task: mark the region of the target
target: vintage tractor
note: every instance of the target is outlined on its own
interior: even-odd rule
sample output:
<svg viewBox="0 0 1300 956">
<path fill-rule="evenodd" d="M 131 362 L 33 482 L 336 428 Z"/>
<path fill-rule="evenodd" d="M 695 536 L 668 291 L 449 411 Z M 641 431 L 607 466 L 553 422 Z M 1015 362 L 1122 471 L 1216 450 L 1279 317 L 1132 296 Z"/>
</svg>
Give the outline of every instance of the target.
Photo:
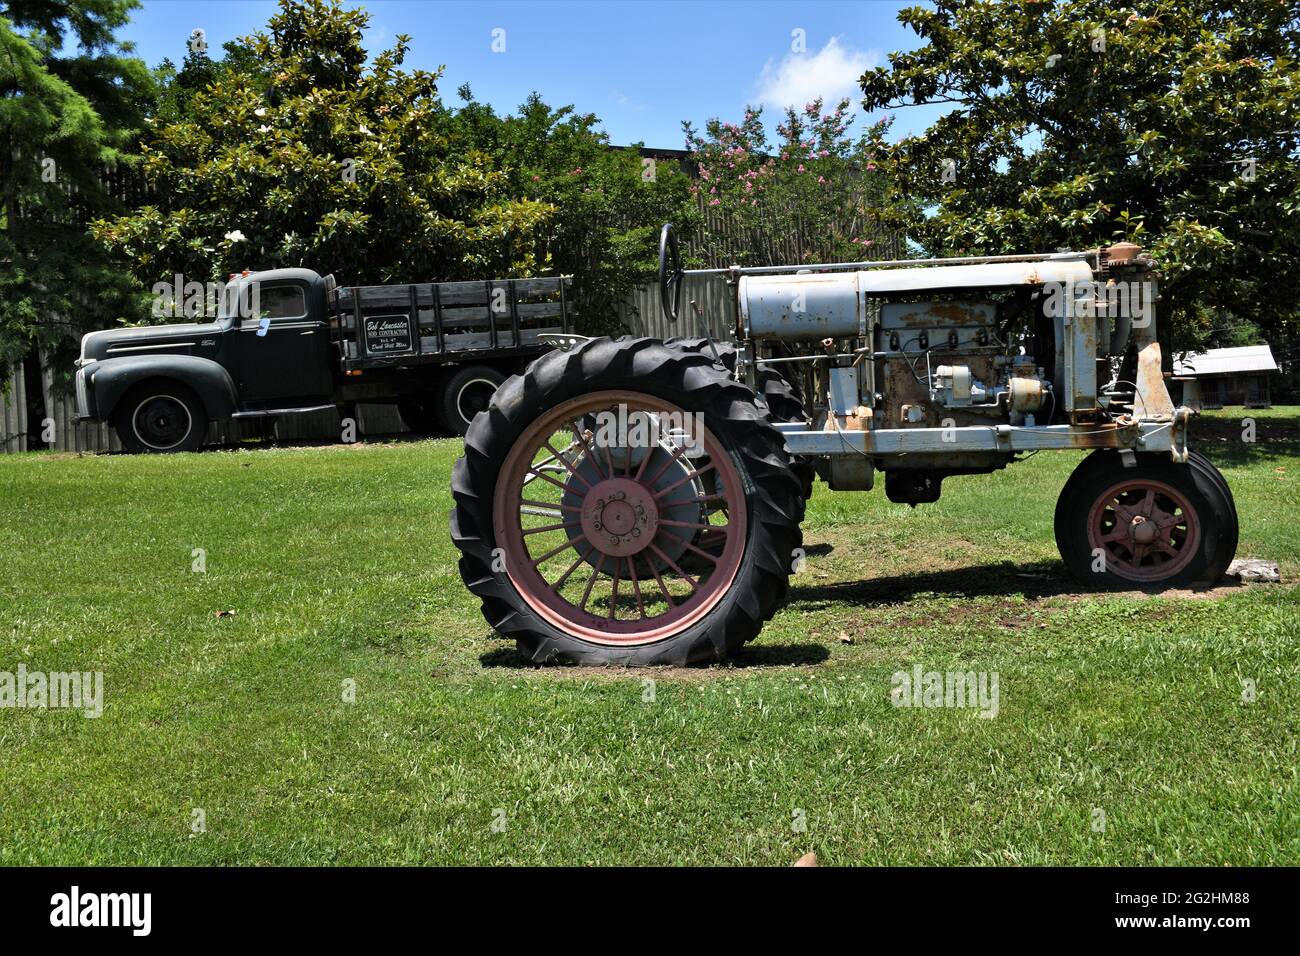
<svg viewBox="0 0 1300 956">
<path fill-rule="evenodd" d="M 1069 573 L 1097 589 L 1156 589 L 1214 584 L 1236 551 L 1237 519 L 1231 492 L 1217 469 L 1186 446 L 1190 411 L 1171 403 L 1155 323 L 1156 277 L 1150 259 L 1129 242 L 1085 252 L 683 271 L 672 226 L 664 226 L 660 247 L 660 290 L 665 314 L 677 320 L 685 275 L 712 276 L 727 283 L 734 307 L 734 345 L 697 339 L 568 338 L 504 384 L 470 426 L 453 478 L 452 531 L 465 584 L 479 597 L 488 623 L 535 662 L 680 664 L 724 658 L 755 636 L 784 600 L 800 555 L 800 523 L 815 474 L 835 490 L 867 490 L 882 470 L 888 499 L 913 505 L 937 500 L 945 477 L 994 472 L 1028 453 L 1049 449 L 1092 449 L 1063 487 L 1055 513 L 1055 538 Z"/>
</svg>

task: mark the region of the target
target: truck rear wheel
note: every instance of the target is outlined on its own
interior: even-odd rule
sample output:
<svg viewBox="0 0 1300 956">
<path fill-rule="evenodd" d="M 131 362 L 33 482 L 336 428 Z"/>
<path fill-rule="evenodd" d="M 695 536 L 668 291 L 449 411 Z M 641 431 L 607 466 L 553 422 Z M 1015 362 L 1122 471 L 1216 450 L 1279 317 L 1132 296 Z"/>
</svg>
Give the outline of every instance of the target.
<svg viewBox="0 0 1300 956">
<path fill-rule="evenodd" d="M 443 422 L 449 430 L 458 435 L 465 435 L 470 423 L 479 412 L 486 410 L 493 394 L 505 379 L 505 375 L 490 366 L 472 365 L 460 369 L 445 382 L 442 389 L 441 409 Z"/>
<path fill-rule="evenodd" d="M 484 617 L 501 635 L 514 638 L 522 655 L 535 662 L 566 661 L 593 664 L 683 664 L 722 659 L 753 638 L 785 599 L 794 550 L 801 542 L 798 524 L 802 501 L 780 437 L 749 390 L 703 356 L 671 350 L 653 339 L 598 339 L 545 355 L 499 388 L 487 412 L 474 420 L 453 473 L 452 539 L 461 551 L 460 570 L 468 588 L 481 598 Z"/>
<path fill-rule="evenodd" d="M 1054 522 L 1058 547 L 1071 573 L 1082 582 L 1108 589 L 1157 589 L 1192 586 L 1213 586 L 1221 579 L 1235 553 L 1238 534 L 1237 515 L 1231 493 L 1218 470 L 1203 456 L 1194 453 L 1187 464 L 1177 464 L 1163 454 L 1137 454 L 1134 467 L 1125 467 L 1120 453 L 1099 449 L 1082 462 L 1068 480 L 1059 497 Z"/>
<path fill-rule="evenodd" d="M 202 445 L 207 433 L 208 419 L 202 403 L 190 388 L 174 381 L 146 382 L 130 391 L 120 400 L 114 416 L 114 427 L 124 447 L 131 453 L 167 453 L 197 450 Z"/>
</svg>

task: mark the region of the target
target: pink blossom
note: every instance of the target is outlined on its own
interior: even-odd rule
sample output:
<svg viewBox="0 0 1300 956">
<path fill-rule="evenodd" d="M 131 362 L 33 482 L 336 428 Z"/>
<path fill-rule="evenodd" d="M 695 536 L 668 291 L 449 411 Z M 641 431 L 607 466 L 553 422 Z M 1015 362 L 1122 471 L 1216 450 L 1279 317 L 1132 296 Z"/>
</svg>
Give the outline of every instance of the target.
<svg viewBox="0 0 1300 956">
<path fill-rule="evenodd" d="M 805 167 L 802 163 L 798 167 L 797 172 L 801 173 L 805 172 Z"/>
<path fill-rule="evenodd" d="M 710 200 L 709 205 L 712 206 L 716 206 L 720 204 L 720 200 L 715 198 L 715 199 Z"/>
</svg>

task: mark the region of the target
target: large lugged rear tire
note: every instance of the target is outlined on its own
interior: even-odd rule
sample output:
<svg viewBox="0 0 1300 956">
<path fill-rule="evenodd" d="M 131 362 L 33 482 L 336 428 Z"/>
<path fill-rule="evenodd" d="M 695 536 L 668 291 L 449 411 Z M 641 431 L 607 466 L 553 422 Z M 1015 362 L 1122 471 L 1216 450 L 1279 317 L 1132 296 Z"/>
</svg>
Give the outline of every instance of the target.
<svg viewBox="0 0 1300 956">
<path fill-rule="evenodd" d="M 672 349 L 654 339 L 597 339 L 545 355 L 499 387 L 487 411 L 473 421 L 453 474 L 452 538 L 462 553 L 459 569 L 468 588 L 481 598 L 485 619 L 498 633 L 515 639 L 521 654 L 532 661 L 635 665 L 686 664 L 723 659 L 755 636 L 785 600 L 795 549 L 801 544 L 799 489 L 779 436 L 749 390 L 704 356 Z M 681 412 L 704 426 L 693 443 L 657 438 L 645 442 L 597 440 L 603 416 L 620 409 L 631 419 L 662 422 Z M 687 553 L 695 560 L 685 571 Z"/>
<path fill-rule="evenodd" d="M 1060 552 L 1074 578 L 1100 589 L 1161 589 L 1173 587 L 1213 586 L 1221 579 L 1235 553 L 1238 537 L 1238 519 L 1231 493 L 1220 472 L 1203 456 L 1193 452 L 1187 464 L 1176 464 L 1166 454 L 1136 454 L 1134 467 L 1125 467 L 1119 453 L 1100 449 L 1081 462 L 1062 490 L 1055 511 L 1054 530 Z"/>
</svg>

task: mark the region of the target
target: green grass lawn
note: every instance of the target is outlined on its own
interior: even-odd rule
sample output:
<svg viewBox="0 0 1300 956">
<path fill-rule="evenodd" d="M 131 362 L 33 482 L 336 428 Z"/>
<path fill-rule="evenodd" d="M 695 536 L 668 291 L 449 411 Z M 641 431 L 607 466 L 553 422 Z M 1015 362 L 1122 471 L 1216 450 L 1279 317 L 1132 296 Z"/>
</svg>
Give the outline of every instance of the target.
<svg viewBox="0 0 1300 956">
<path fill-rule="evenodd" d="M 792 583 L 792 601 L 734 663 L 705 669 L 638 671 L 524 667 L 510 645 L 492 636 L 459 578 L 448 533 L 449 475 L 460 441 L 218 451 L 172 457 L 0 455 L 0 671 L 104 671 L 104 714 L 97 720 L 63 710 L 0 710 L 0 864 L 787 863 L 813 849 L 825 864 L 1300 864 L 1300 592 L 1300 408 L 1255 412 L 1258 442 L 1240 442 L 1240 409 L 1198 423 L 1198 446 L 1223 468 L 1241 511 L 1240 555 L 1277 559 L 1287 583 L 1158 597 L 1082 594 L 1064 578 L 1049 525 L 1056 495 L 1080 455 L 1046 452 L 997 475 L 948 479 L 941 502 L 912 510 L 875 493 L 832 493 L 819 484 L 804 526 L 808 566 Z M 891 674 L 914 667 L 999 673 L 1000 713 L 992 720 L 961 709 L 903 709 L 890 705 Z M 192 572 L 193 548 L 206 550 L 206 573 Z M 1255 682 L 1256 700 L 1243 701 L 1243 681 Z"/>
</svg>

